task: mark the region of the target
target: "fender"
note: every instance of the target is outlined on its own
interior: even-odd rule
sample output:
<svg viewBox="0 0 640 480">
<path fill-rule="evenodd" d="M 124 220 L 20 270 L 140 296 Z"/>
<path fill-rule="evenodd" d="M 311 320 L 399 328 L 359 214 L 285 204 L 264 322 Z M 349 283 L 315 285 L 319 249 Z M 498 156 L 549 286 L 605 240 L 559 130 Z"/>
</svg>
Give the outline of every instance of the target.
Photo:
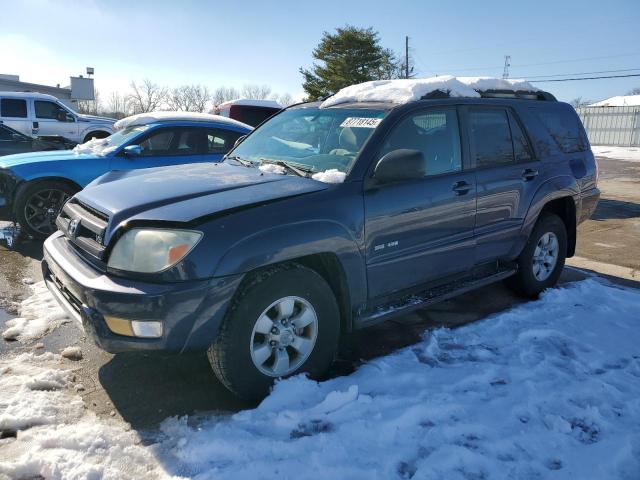
<svg viewBox="0 0 640 480">
<path fill-rule="evenodd" d="M 544 206 L 551 201 L 561 198 L 571 197 L 575 203 L 575 196 L 579 194 L 580 188 L 575 178 L 570 175 L 560 175 L 546 180 L 538 189 L 533 197 L 526 214 L 520 232 L 520 239 L 515 245 L 511 253 L 514 258 L 518 256 L 524 247 L 533 229 Z"/>
<path fill-rule="evenodd" d="M 315 254 L 332 253 L 336 255 L 344 271 L 349 289 L 352 306 L 360 305 L 366 301 L 366 274 L 364 256 L 358 242 L 345 226 L 337 222 L 329 220 L 310 220 L 281 225 L 260 231 L 235 243 L 221 257 L 213 276 L 218 277 L 245 273 L 254 269 Z"/>
</svg>

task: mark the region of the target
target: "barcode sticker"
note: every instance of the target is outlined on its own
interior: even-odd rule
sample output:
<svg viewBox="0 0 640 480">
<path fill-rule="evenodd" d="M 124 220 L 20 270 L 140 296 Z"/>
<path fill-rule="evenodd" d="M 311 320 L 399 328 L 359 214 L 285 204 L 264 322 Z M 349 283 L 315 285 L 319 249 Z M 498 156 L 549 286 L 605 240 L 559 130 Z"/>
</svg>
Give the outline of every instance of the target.
<svg viewBox="0 0 640 480">
<path fill-rule="evenodd" d="M 381 118 L 354 117 L 349 117 L 344 120 L 340 126 L 342 128 L 376 128 L 382 120 Z"/>
</svg>

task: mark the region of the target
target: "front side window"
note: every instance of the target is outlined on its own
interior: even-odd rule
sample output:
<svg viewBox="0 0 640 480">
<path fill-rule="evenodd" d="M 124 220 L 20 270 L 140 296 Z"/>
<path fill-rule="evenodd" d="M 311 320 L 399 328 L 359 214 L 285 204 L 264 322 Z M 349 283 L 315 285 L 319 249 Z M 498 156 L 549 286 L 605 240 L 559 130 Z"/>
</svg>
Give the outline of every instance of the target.
<svg viewBox="0 0 640 480">
<path fill-rule="evenodd" d="M 282 112 L 268 121 L 256 130 L 243 142 L 231 152 L 231 156 L 259 163 L 263 160 L 276 161 L 284 161 L 315 172 L 333 169 L 348 173 L 365 143 L 385 115 L 385 110 L 334 108 L 297 108 Z"/>
<path fill-rule="evenodd" d="M 66 121 L 68 113 L 63 107 L 54 102 L 48 101 L 40 101 L 36 100 L 34 103 L 36 117 L 40 119 L 52 119 L 62 121 Z"/>
<path fill-rule="evenodd" d="M 460 171 L 462 169 L 460 140 L 457 114 L 455 109 L 446 109 L 440 110 L 434 109 L 409 115 L 398 124 L 387 137 L 383 145 L 381 156 L 394 150 L 401 149 L 417 150 L 423 153 L 426 163 L 426 172 L 428 176 Z"/>
<path fill-rule="evenodd" d="M 506 110 L 502 109 L 491 109 L 473 108 L 469 110 L 469 120 L 472 144 L 475 157 L 475 164 L 477 168 L 484 168 L 508 165 L 514 163 L 514 153 L 508 116 Z"/>
<path fill-rule="evenodd" d="M 170 129 L 160 129 L 150 134 L 138 144 L 142 149 L 141 156 L 167 155 L 172 153 L 172 147 L 175 138 L 177 140 L 177 131 Z M 185 150 L 187 147 L 185 138 L 185 140 Z"/>
<path fill-rule="evenodd" d="M 0 102 L 0 116 L 4 117 L 19 118 L 27 118 L 27 107 L 26 100 L 20 99 L 2 99 Z"/>
</svg>

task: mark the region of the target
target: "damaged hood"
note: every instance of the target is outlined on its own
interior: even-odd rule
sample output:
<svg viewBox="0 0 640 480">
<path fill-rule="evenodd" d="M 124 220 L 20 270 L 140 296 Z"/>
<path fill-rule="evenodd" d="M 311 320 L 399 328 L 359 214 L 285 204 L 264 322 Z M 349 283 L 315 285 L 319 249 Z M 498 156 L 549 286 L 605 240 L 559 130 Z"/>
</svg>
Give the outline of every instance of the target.
<svg viewBox="0 0 640 480">
<path fill-rule="evenodd" d="M 251 206 L 284 198 L 326 189 L 328 185 L 311 179 L 294 176 L 265 173 L 256 168 L 236 166 L 225 163 L 200 163 L 158 168 L 109 172 L 95 180 L 75 196 L 79 201 L 109 216 L 108 237 L 121 222 L 139 220 L 178 222 L 193 222 L 202 217 L 225 213 L 230 210 Z"/>
</svg>

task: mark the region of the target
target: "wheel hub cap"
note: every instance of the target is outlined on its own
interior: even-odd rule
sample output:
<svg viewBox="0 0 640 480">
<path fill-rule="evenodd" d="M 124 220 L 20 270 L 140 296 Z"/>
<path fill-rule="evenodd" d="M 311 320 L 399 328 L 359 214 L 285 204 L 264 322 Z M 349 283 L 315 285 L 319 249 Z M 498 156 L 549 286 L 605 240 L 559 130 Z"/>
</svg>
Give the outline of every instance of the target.
<svg viewBox="0 0 640 480">
<path fill-rule="evenodd" d="M 551 275 L 555 268 L 557 263 L 559 251 L 559 245 L 557 237 L 553 232 L 548 232 L 541 236 L 536 246 L 533 257 L 533 263 L 532 268 L 534 277 L 539 281 L 544 281 Z"/>
<path fill-rule="evenodd" d="M 311 304 L 304 299 L 299 297 L 292 296 L 279 299 L 266 308 L 256 321 L 253 330 L 250 343 L 250 350 L 252 361 L 261 373 L 274 377 L 280 377 L 288 375 L 295 371 L 307 360 L 315 345 L 318 329 L 318 322 L 317 315 Z"/>
</svg>

